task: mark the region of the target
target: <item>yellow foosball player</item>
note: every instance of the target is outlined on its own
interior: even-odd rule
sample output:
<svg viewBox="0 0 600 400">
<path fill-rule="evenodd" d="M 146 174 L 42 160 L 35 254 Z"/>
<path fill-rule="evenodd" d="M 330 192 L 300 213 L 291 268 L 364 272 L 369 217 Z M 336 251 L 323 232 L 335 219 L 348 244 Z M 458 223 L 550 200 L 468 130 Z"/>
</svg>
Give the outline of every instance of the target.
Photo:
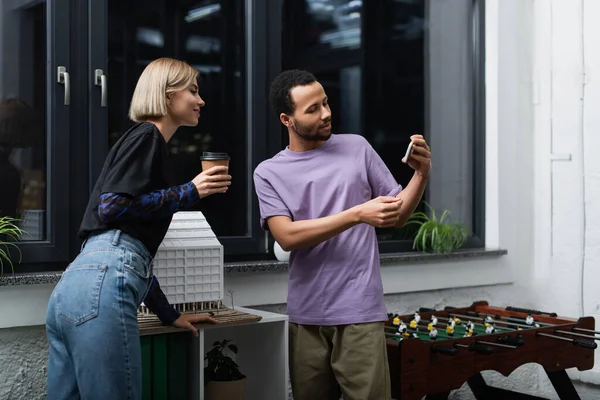
<svg viewBox="0 0 600 400">
<path fill-rule="evenodd" d="M 434 315 L 432 315 L 430 322 L 427 327 L 428 331 L 432 331 L 437 324 L 438 320 L 436 316 Z"/>
<path fill-rule="evenodd" d="M 455 325 L 456 323 L 454 319 L 449 319 L 448 322 L 446 329 L 446 333 L 450 336 L 452 336 L 454 335 Z"/>
<path fill-rule="evenodd" d="M 393 320 L 393 325 L 395 326 L 399 326 L 400 322 L 400 319 L 398 315 L 396 315 Z"/>
<path fill-rule="evenodd" d="M 414 314 L 414 318 L 410 323 L 410 327 L 413 329 L 417 329 L 419 323 L 421 318 L 418 312 Z"/>
<path fill-rule="evenodd" d="M 473 335 L 474 329 L 474 324 L 470 321 L 468 321 L 465 325 L 465 332 L 464 337 L 470 337 Z"/>
</svg>

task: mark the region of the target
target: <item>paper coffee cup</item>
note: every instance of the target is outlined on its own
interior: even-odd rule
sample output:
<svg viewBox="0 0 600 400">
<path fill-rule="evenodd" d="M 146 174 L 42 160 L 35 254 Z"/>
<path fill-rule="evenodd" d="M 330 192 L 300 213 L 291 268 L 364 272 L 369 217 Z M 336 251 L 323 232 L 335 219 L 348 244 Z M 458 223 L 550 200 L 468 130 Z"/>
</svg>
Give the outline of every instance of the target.
<svg viewBox="0 0 600 400">
<path fill-rule="evenodd" d="M 203 152 L 203 153 L 200 159 L 202 164 L 202 170 L 204 171 L 215 166 L 229 166 L 230 158 L 227 153 L 223 152 Z"/>
</svg>

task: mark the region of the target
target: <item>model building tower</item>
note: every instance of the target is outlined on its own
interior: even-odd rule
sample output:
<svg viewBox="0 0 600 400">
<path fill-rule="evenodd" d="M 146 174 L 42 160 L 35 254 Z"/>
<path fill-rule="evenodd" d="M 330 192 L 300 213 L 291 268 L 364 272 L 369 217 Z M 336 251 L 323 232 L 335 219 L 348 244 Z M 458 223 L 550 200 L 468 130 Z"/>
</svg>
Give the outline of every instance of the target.
<svg viewBox="0 0 600 400">
<path fill-rule="evenodd" d="M 160 284 L 162 289 L 170 303 L 180 311 L 189 311 L 213 309 L 218 308 L 224 298 L 223 275 L 223 247 L 219 241 L 201 212 L 177 212 L 174 216 L 164 239 L 159 247 L 154 260 L 153 272 Z M 147 315 L 148 309 L 142 304 L 140 311 Z"/>
</svg>

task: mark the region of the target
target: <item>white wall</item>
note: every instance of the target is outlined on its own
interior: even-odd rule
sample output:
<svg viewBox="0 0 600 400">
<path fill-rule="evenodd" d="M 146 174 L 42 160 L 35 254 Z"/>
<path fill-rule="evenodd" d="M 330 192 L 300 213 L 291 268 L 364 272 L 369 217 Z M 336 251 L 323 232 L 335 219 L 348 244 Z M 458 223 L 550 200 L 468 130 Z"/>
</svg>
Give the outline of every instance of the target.
<svg viewBox="0 0 600 400">
<path fill-rule="evenodd" d="M 534 5 L 535 14 L 534 43 L 534 154 L 536 183 L 534 187 L 535 207 L 535 255 L 533 273 L 538 305 L 572 317 L 590 315 L 600 319 L 600 294 L 594 284 L 600 280 L 600 274 L 597 265 L 600 260 L 600 158 L 595 154 L 600 144 L 600 86 L 597 79 L 600 74 L 600 55 L 596 43 L 600 33 L 600 2 L 593 0 L 561 0 L 545 1 L 537 0 Z M 600 384 L 600 351 L 596 351 L 596 369 L 582 374 L 580 379 Z"/>
<path fill-rule="evenodd" d="M 583 309 L 585 314 L 592 314 L 600 320 L 600 291 L 595 283 L 600 282 L 600 269 L 596 267 L 600 262 L 600 160 L 597 155 L 597 151 L 600 147 L 600 52 L 597 41 L 591 39 L 600 37 L 600 2 L 592 0 L 584 0 L 583 28 L 584 42 L 584 57 L 583 114 L 583 146 L 585 194 L 581 203 L 585 205 L 584 222 L 584 236 L 585 250 L 584 255 L 585 267 L 583 275 L 584 281 L 583 289 L 584 295 Z"/>
</svg>

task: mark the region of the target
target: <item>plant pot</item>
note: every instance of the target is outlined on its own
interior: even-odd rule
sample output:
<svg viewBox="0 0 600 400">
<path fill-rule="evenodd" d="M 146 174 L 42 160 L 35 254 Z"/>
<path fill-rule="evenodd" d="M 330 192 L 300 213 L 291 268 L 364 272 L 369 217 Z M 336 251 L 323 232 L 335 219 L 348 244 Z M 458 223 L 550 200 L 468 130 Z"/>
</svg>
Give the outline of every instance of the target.
<svg viewBox="0 0 600 400">
<path fill-rule="evenodd" d="M 246 378 L 234 381 L 227 381 L 223 382 L 219 381 L 209 381 L 205 386 L 205 400 L 220 400 L 224 399 L 231 400 L 245 400 L 245 382 Z"/>
</svg>

